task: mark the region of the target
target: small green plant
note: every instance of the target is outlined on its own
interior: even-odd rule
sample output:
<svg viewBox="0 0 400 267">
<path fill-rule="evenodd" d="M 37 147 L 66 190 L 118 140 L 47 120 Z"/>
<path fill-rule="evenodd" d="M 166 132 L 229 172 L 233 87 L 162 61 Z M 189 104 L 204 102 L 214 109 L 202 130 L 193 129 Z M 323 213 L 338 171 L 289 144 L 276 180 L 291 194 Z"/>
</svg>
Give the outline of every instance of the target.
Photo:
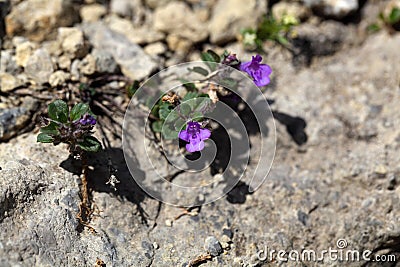
<svg viewBox="0 0 400 267">
<path fill-rule="evenodd" d="M 188 143 L 186 145 L 187 152 L 192 152 L 201 151 L 204 147 L 204 140 L 208 139 L 211 135 L 211 131 L 206 128 L 208 121 L 205 117 L 215 109 L 217 103 L 221 97 L 228 98 L 234 98 L 234 91 L 238 90 L 240 80 L 230 77 L 233 69 L 239 70 L 248 74 L 257 86 L 263 87 L 270 82 L 271 67 L 265 64 L 261 64 L 262 58 L 260 55 L 253 56 L 251 61 L 241 63 L 237 58 L 235 54 L 231 54 L 226 51 L 221 55 L 216 54 L 214 51 L 210 50 L 201 54 L 201 58 L 204 63 L 204 67 L 196 66 L 187 69 L 189 72 L 199 74 L 202 78 L 194 83 L 180 78 L 179 79 L 185 89 L 184 94 L 171 91 L 161 96 L 153 106 L 147 103 L 154 103 L 150 97 L 146 104 L 151 110 L 150 117 L 152 130 L 156 133 L 161 133 L 163 138 L 168 139 L 180 139 Z"/>
<path fill-rule="evenodd" d="M 87 226 L 91 228 L 88 224 L 92 213 L 87 186 L 87 173 L 88 167 L 86 157 L 86 153 L 91 152 L 98 152 L 101 148 L 101 144 L 93 135 L 93 129 L 97 121 L 95 116 L 90 109 L 88 104 L 84 103 L 78 103 L 69 110 L 67 103 L 62 100 L 56 100 L 48 105 L 48 118 L 44 117 L 42 119 L 43 124 L 37 137 L 37 142 L 46 143 L 52 143 L 55 145 L 62 143 L 68 144 L 69 152 L 77 159 L 81 160 L 82 166 L 82 176 L 81 174 L 82 184 L 81 192 L 82 200 L 80 206 L 80 210 L 77 216 L 80 225 Z"/>
<path fill-rule="evenodd" d="M 247 28 L 241 31 L 241 40 L 246 49 L 261 49 L 263 41 L 270 40 L 276 42 L 286 47 L 290 46 L 289 45 L 288 35 L 292 32 L 292 27 L 298 25 L 299 21 L 295 17 L 288 15 L 283 16 L 282 19 L 278 20 L 271 15 L 267 15 L 259 25 L 256 29 Z"/>
<path fill-rule="evenodd" d="M 393 7 L 390 12 L 386 15 L 382 12 L 380 13 L 378 17 L 378 21 L 369 25 L 367 29 L 370 32 L 376 32 L 382 29 L 383 28 L 385 28 L 391 33 L 397 30 L 400 30 L 400 8 L 396 7 Z"/>
</svg>

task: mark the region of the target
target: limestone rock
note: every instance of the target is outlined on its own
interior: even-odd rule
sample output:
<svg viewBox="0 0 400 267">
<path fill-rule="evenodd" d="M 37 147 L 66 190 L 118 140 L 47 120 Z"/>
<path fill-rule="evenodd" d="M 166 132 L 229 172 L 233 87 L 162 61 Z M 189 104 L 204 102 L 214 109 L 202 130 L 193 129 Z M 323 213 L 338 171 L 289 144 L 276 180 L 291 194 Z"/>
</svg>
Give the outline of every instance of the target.
<svg viewBox="0 0 400 267">
<path fill-rule="evenodd" d="M 285 16 L 290 16 L 295 18 L 299 21 L 303 21 L 307 19 L 310 15 L 310 9 L 303 5 L 297 2 L 290 2 L 280 1 L 272 6 L 272 13 L 274 17 L 278 20 L 280 20 Z"/>
<path fill-rule="evenodd" d="M 80 15 L 82 19 L 83 22 L 93 22 L 97 21 L 107 13 L 106 7 L 104 5 L 98 4 L 94 4 L 90 5 L 84 5 L 80 10 Z"/>
<path fill-rule="evenodd" d="M 28 1 L 23 1 L 14 6 L 10 13 L 6 16 L 5 23 L 7 35 L 10 36 L 20 35 L 25 36 L 34 41 L 40 41 L 53 37 L 54 31 L 57 27 L 64 26 L 69 26 L 78 21 L 79 15 L 73 10 L 72 0 L 26 0 Z"/>
<path fill-rule="evenodd" d="M 22 81 L 15 76 L 8 73 L 0 73 L 0 91 L 2 92 L 6 92 L 11 91 L 16 88 L 24 84 L 23 81 Z"/>
<path fill-rule="evenodd" d="M 122 34 L 132 42 L 138 44 L 144 44 L 151 43 L 163 40 L 165 36 L 165 34 L 159 31 L 157 31 L 146 25 L 141 26 L 143 27 L 135 27 L 130 20 L 123 18 L 118 17 L 114 15 L 110 15 L 105 20 L 109 27 L 114 31 Z"/>
<path fill-rule="evenodd" d="M 72 27 L 68 28 L 66 27 L 62 27 L 58 29 L 58 39 L 64 52 L 68 54 L 73 58 L 81 58 L 85 56 L 87 54 L 88 50 L 88 45 L 85 41 L 83 32 L 80 29 Z"/>
<path fill-rule="evenodd" d="M 27 41 L 17 45 L 16 48 L 16 56 L 15 54 L 16 63 L 20 66 L 25 67 L 29 58 L 37 47 L 37 46 L 35 43 Z"/>
<path fill-rule="evenodd" d="M 211 20 L 209 25 L 210 39 L 211 43 L 222 44 L 234 40 L 243 28 L 249 28 L 247 27 L 255 28 L 258 22 L 267 11 L 266 1 L 260 0 L 250 0 L 246 1 L 238 0 L 218 0 L 213 10 Z"/>
<path fill-rule="evenodd" d="M 31 120 L 33 112 L 37 110 L 38 104 L 37 100 L 30 97 L 25 97 L 22 104 L 20 107 L 15 107 L 7 109 L 0 109 L 0 141 L 6 141 L 12 137 L 18 134 L 20 130 L 28 124 Z M 0 222 L 1 218 L 2 214 L 0 214 Z"/>
<path fill-rule="evenodd" d="M 123 35 L 112 30 L 102 23 L 91 23 L 83 26 L 84 31 L 93 46 L 99 50 L 103 50 L 111 54 L 120 67 L 122 72 L 130 78 L 139 80 L 144 78 L 151 74 L 157 67 L 156 63 L 150 56 L 145 53 L 141 47 L 131 42 Z"/>
<path fill-rule="evenodd" d="M 47 51 L 42 48 L 40 48 L 35 51 L 29 58 L 27 62 L 25 67 L 25 71 L 29 78 L 30 78 L 34 81 L 39 84 L 43 84 L 48 82 L 50 75 L 54 72 L 53 63 L 50 56 Z"/>
<path fill-rule="evenodd" d="M 154 55 L 159 55 L 165 53 L 167 50 L 167 48 L 165 44 L 161 42 L 158 42 L 147 45 L 144 49 L 144 51 L 148 54 L 153 56 Z"/>
<path fill-rule="evenodd" d="M 63 85 L 67 79 L 68 80 L 70 78 L 70 74 L 63 71 L 59 70 L 50 75 L 49 80 L 49 84 L 53 87 L 55 87 Z"/>
<path fill-rule="evenodd" d="M 303 0 L 304 4 L 309 7 L 313 9 L 316 13 L 328 17 L 334 17 L 339 19 L 351 14 L 356 11 L 359 7 L 357 0 Z"/>
<path fill-rule="evenodd" d="M 199 19 L 189 6 L 183 2 L 173 1 L 166 5 L 156 9 L 154 15 L 154 27 L 155 29 L 169 34 L 173 34 L 186 39 L 192 42 L 198 42 L 203 40 L 207 38 L 208 32 L 206 26 Z"/>
</svg>

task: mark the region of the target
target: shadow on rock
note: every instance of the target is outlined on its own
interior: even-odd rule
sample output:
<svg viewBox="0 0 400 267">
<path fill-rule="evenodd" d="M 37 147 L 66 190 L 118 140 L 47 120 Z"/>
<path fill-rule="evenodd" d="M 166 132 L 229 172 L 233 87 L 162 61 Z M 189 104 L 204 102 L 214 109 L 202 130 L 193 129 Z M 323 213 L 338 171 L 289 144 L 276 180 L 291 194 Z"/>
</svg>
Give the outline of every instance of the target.
<svg viewBox="0 0 400 267">
<path fill-rule="evenodd" d="M 102 192 L 109 193 L 118 197 L 123 201 L 126 200 L 136 205 L 139 214 L 143 223 L 147 225 L 147 212 L 142 208 L 142 203 L 145 199 L 147 194 L 141 189 L 131 175 L 125 161 L 122 149 L 118 148 L 109 148 L 96 153 L 95 156 L 89 154 L 88 161 L 88 165 L 94 167 L 94 169 L 88 171 L 88 186 L 90 191 Z M 74 174 L 79 175 L 81 174 L 81 163 L 79 160 L 75 160 L 71 155 L 70 157 L 59 165 L 66 170 Z M 143 176 L 146 174 L 138 168 L 136 171 L 142 172 Z M 110 179 L 113 174 L 115 178 L 113 184 L 113 179 Z"/>
<path fill-rule="evenodd" d="M 273 114 L 274 118 L 282 124 L 286 126 L 287 132 L 289 133 L 293 140 L 297 145 L 301 145 L 306 143 L 308 138 L 307 135 L 304 131 L 307 125 L 306 121 L 302 118 L 298 117 L 293 117 L 287 114 L 275 111 L 273 111 Z"/>
</svg>

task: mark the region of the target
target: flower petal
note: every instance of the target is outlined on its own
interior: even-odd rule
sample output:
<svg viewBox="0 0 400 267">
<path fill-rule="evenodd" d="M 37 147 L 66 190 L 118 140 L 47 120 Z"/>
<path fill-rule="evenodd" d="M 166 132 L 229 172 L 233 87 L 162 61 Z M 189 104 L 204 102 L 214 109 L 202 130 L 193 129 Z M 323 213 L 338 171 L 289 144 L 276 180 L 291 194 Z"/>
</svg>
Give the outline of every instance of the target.
<svg viewBox="0 0 400 267">
<path fill-rule="evenodd" d="M 260 66 L 259 67 L 263 74 L 264 75 L 270 75 L 272 73 L 272 69 L 269 65 L 265 64 L 260 64 Z"/>
<path fill-rule="evenodd" d="M 201 151 L 203 148 L 204 150 L 204 143 L 205 142 L 201 141 L 195 144 L 191 142 L 190 143 L 186 145 L 186 148 L 188 152 L 192 152 Z"/>
<path fill-rule="evenodd" d="M 252 56 L 252 62 L 260 63 L 262 61 L 262 57 L 258 54 L 256 56 Z"/>
<path fill-rule="evenodd" d="M 211 135 L 211 131 L 207 129 L 200 129 L 200 133 L 199 135 L 201 139 L 201 140 L 205 140 L 209 138 Z"/>
<path fill-rule="evenodd" d="M 247 62 L 241 63 L 240 68 L 241 71 L 244 71 L 250 74 L 248 71 L 249 67 L 250 66 L 252 62 L 251 61 Z"/>
<path fill-rule="evenodd" d="M 189 136 L 187 132 L 187 130 L 183 130 L 179 132 L 179 138 L 187 142 L 189 142 Z"/>
</svg>

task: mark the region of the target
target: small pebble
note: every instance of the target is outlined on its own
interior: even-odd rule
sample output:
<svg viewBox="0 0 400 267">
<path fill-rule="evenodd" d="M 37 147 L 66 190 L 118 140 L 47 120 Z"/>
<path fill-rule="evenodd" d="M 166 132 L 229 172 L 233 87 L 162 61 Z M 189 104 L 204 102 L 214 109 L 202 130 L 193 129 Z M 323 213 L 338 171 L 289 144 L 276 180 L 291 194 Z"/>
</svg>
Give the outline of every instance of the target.
<svg viewBox="0 0 400 267">
<path fill-rule="evenodd" d="M 204 248 L 209 252 L 211 256 L 218 256 L 221 252 L 222 254 L 222 248 L 220 243 L 217 239 L 217 238 L 213 236 L 210 236 L 205 239 L 205 243 Z"/>
</svg>

